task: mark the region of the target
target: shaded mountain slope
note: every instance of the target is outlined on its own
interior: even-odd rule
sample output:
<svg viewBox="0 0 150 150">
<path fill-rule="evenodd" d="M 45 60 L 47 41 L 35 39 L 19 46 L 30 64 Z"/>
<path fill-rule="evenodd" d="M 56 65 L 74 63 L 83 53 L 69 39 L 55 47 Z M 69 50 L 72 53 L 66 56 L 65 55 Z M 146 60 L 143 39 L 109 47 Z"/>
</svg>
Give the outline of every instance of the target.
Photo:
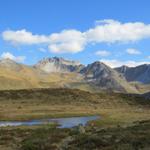
<svg viewBox="0 0 150 150">
<path fill-rule="evenodd" d="M 124 77 L 125 77 L 127 81 L 131 82 L 132 81 L 137 81 L 144 84 L 150 84 L 150 65 L 146 64 L 143 65 L 142 65 L 135 67 L 130 67 L 124 66 L 117 68 L 114 69 L 120 73 L 122 73 Z"/>
<path fill-rule="evenodd" d="M 107 89 L 117 91 L 124 91 L 122 92 L 129 91 L 136 92 L 136 89 L 127 83 L 123 76 L 114 70 L 103 63 L 96 61 L 98 62 L 95 62 L 82 69 L 80 72 L 84 75 L 87 82 L 90 82 L 104 89 Z"/>
</svg>

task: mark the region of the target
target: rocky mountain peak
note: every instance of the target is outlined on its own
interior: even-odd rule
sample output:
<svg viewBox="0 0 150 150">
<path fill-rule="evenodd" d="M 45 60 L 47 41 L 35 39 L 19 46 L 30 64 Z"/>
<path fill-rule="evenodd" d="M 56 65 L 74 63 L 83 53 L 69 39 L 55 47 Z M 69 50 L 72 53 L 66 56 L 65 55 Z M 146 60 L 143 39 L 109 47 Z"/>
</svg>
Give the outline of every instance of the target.
<svg viewBox="0 0 150 150">
<path fill-rule="evenodd" d="M 93 76 L 94 78 L 101 75 L 108 76 L 106 75 L 113 71 L 112 69 L 103 63 L 99 61 L 97 61 L 91 64 L 87 65 L 88 66 L 84 68 L 81 70 L 81 74 L 82 73 L 88 76 Z"/>
<path fill-rule="evenodd" d="M 53 57 L 51 58 L 45 58 L 38 62 L 39 64 L 43 64 L 52 63 L 59 64 L 72 65 L 80 65 L 80 63 L 76 61 L 68 60 L 61 57 Z"/>
<path fill-rule="evenodd" d="M 80 62 L 75 61 L 67 60 L 63 58 L 59 57 L 54 57 L 50 58 L 45 58 L 38 62 L 34 67 L 38 68 L 48 73 L 53 72 L 72 72 L 77 70 L 82 66 L 84 66 L 79 63 Z"/>
<path fill-rule="evenodd" d="M 113 69 L 101 62 L 97 61 L 93 63 L 88 65 L 84 68 L 81 71 L 81 72 L 85 77 L 85 79 L 86 81 L 98 86 L 105 89 L 110 89 L 110 90 L 112 89 L 117 91 L 121 90 L 119 91 L 125 91 L 125 89 L 130 88 L 130 85 L 128 85 L 124 77 L 119 73 Z"/>
<path fill-rule="evenodd" d="M 58 72 L 58 74 L 56 74 L 56 76 L 58 75 L 59 79 L 60 77 L 64 78 L 59 73 L 67 73 L 68 76 L 69 74 L 68 81 L 71 80 L 73 79 L 69 78 L 73 76 L 72 75 L 79 77 L 78 83 L 74 84 L 70 84 L 67 82 L 63 82 L 64 86 L 73 86 L 80 83 L 82 85 L 86 84 L 92 88 L 107 89 L 115 91 L 123 91 L 121 92 L 128 91 L 135 91 L 134 87 L 131 87 L 121 74 L 119 73 L 115 70 L 106 65 L 102 62 L 98 61 L 96 61 L 86 66 L 83 65 L 78 62 L 64 59 L 65 58 L 57 57 L 54 57 L 50 58 L 45 58 L 38 62 L 36 65 L 32 66 L 26 66 L 22 64 L 20 64 L 12 60 L 8 59 L 4 59 L 0 60 L 0 66 L 2 74 L 6 73 L 6 77 L 4 78 L 8 78 L 8 76 L 7 72 L 10 72 L 10 76 L 11 76 L 11 72 L 12 70 L 12 75 L 14 75 L 15 80 L 18 79 L 22 81 L 24 85 L 28 85 L 32 82 L 32 84 L 36 87 L 40 86 L 49 86 L 49 81 L 47 77 L 52 76 L 51 72 Z M 11 82 L 16 82 L 11 79 Z M 149 74 L 148 70 L 146 74 Z M 43 84 L 43 79 L 44 81 L 44 85 Z M 126 68 L 128 67 L 124 67 L 124 69 Z M 70 74 L 68 73 L 73 72 Z M 32 76 L 32 80 L 31 79 Z"/>
</svg>

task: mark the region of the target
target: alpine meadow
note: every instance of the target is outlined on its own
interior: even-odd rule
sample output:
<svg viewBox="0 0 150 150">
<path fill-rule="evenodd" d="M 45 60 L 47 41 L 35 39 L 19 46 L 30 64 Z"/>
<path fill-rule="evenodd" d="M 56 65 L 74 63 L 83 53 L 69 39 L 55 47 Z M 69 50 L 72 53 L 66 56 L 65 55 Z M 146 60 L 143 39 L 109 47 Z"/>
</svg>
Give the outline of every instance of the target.
<svg viewBox="0 0 150 150">
<path fill-rule="evenodd" d="M 1 0 L 0 3 L 0 100 L 0 150 L 150 150 L 150 17 L 149 0 L 127 0 L 125 1 L 113 0 L 32 0 L 28 1 L 24 0 Z"/>
</svg>

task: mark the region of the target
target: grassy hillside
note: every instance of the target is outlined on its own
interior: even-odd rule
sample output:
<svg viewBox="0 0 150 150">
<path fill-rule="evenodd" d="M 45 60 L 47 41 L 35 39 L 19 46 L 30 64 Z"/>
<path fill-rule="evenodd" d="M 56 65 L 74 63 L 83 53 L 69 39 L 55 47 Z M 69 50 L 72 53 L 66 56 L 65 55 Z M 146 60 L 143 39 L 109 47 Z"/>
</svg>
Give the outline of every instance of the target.
<svg viewBox="0 0 150 150">
<path fill-rule="evenodd" d="M 150 101 L 143 98 L 138 95 L 125 94 L 117 93 L 108 93 L 104 92 L 98 93 L 92 93 L 75 89 L 56 89 L 32 89 L 26 90 L 12 90 L 0 91 L 0 120 L 25 120 L 37 118 L 57 117 L 62 116 L 70 116 L 91 115 L 98 114 L 102 116 L 105 116 L 118 119 L 124 122 L 122 116 L 130 117 L 131 121 L 136 119 L 149 118 L 149 111 Z"/>
<path fill-rule="evenodd" d="M 68 103 L 78 103 L 76 102 L 83 103 L 94 103 L 109 106 L 109 102 L 113 108 L 114 103 L 116 107 L 120 106 L 120 105 L 124 106 L 125 104 L 131 106 L 144 106 L 144 105 L 148 107 L 150 104 L 150 100 L 148 99 L 143 99 L 145 98 L 141 96 L 143 95 L 136 94 L 120 93 L 109 92 L 103 91 L 95 93 L 92 93 L 87 91 L 83 91 L 78 89 L 58 88 L 45 88 L 47 89 L 41 88 L 42 89 L 38 88 L 39 89 L 32 89 L 12 90 L 6 90 L 0 91 L 0 101 L 5 101 L 9 100 L 14 101 L 18 101 L 18 102 L 22 100 L 30 101 L 34 100 L 37 102 L 41 101 L 48 102 L 53 104 L 56 103 L 60 104 L 63 103 L 63 104 Z"/>
<path fill-rule="evenodd" d="M 136 88 L 139 94 L 140 93 L 145 93 L 150 91 L 150 84 L 144 84 L 137 82 L 130 82 L 130 84 Z"/>
<path fill-rule="evenodd" d="M 71 84 L 71 83 L 78 82 L 83 82 L 83 77 L 80 75 L 76 73 L 53 73 L 47 74 L 41 71 L 31 67 L 23 65 L 19 65 L 19 69 L 13 68 L 15 69 L 5 68 L 0 66 L 0 90 L 15 89 L 24 89 L 41 88 L 64 87 Z"/>
</svg>

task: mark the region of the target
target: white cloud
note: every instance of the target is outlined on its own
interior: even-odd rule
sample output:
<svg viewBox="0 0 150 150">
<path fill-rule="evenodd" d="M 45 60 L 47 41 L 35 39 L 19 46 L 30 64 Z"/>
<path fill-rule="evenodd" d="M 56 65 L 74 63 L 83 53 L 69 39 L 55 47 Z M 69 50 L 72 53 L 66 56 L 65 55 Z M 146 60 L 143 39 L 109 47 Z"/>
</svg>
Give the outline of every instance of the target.
<svg viewBox="0 0 150 150">
<path fill-rule="evenodd" d="M 131 48 L 129 48 L 125 51 L 129 54 L 132 55 L 138 55 L 142 53 L 139 51 L 139 50 Z"/>
<path fill-rule="evenodd" d="M 141 22 L 136 22 L 122 23 L 118 21 L 112 20 L 103 20 L 98 22 L 100 23 L 94 28 L 92 28 L 85 32 L 85 35 L 88 42 L 94 42 L 98 43 L 103 42 L 107 43 L 124 42 L 132 42 L 146 38 L 149 38 L 150 36 L 150 24 L 147 25 Z"/>
<path fill-rule="evenodd" d="M 130 66 L 128 67 L 133 67 L 144 64 L 150 64 L 150 61 L 134 61 L 130 60 L 126 61 L 115 60 L 115 59 L 112 60 L 104 59 L 99 60 L 112 68 L 119 67 L 123 65 Z"/>
<path fill-rule="evenodd" d="M 59 33 L 54 33 L 50 35 L 50 42 L 49 49 L 51 52 L 58 53 L 76 53 L 82 51 L 84 49 L 86 42 L 86 40 L 81 32 L 76 30 L 65 30 Z"/>
<path fill-rule="evenodd" d="M 24 30 L 13 31 L 11 30 L 4 31 L 2 34 L 3 39 L 6 41 L 11 42 L 11 43 L 16 45 L 19 44 L 25 45 L 40 44 L 47 44 L 50 51 L 56 53 L 74 53 L 82 51 L 84 49 L 86 40 L 85 39 L 83 35 L 80 31 L 74 30 L 65 30 L 59 33 L 54 33 L 50 35 L 46 36 L 47 35 L 34 35 L 30 32 L 29 32 L 24 29 Z"/>
<path fill-rule="evenodd" d="M 95 53 L 95 54 L 102 57 L 105 57 L 110 55 L 110 52 L 105 50 L 100 50 Z"/>
<path fill-rule="evenodd" d="M 150 38 L 150 24 L 145 24 L 141 22 L 134 22 L 122 23 L 118 21 L 109 19 L 110 20 L 101 20 L 96 22 L 96 26 L 93 28 L 88 29 L 88 30 L 83 32 L 76 30 L 64 30 L 58 33 L 53 33 L 49 35 L 42 35 L 34 34 L 25 30 L 26 29 L 15 31 L 11 30 L 7 30 L 2 33 L 2 36 L 4 40 L 10 42 L 14 44 L 22 44 L 26 45 L 37 44 L 46 44 L 51 52 L 56 53 L 76 53 L 84 50 L 85 48 L 88 44 L 97 43 L 111 43 L 122 42 L 124 43 L 129 42 L 133 42 L 147 38 Z"/>
<path fill-rule="evenodd" d="M 1 54 L 1 58 L 4 59 L 9 59 L 13 60 L 17 62 L 24 62 L 24 61 L 26 57 L 24 56 L 15 56 L 9 52 L 4 52 Z"/>
<path fill-rule="evenodd" d="M 2 33 L 2 35 L 3 39 L 7 41 L 12 43 L 13 44 L 22 44 L 26 45 L 37 44 L 47 43 L 49 41 L 49 37 L 44 35 L 34 35 L 30 32 L 29 32 L 24 29 L 22 30 L 15 31 L 9 30 L 7 30 Z"/>
</svg>

